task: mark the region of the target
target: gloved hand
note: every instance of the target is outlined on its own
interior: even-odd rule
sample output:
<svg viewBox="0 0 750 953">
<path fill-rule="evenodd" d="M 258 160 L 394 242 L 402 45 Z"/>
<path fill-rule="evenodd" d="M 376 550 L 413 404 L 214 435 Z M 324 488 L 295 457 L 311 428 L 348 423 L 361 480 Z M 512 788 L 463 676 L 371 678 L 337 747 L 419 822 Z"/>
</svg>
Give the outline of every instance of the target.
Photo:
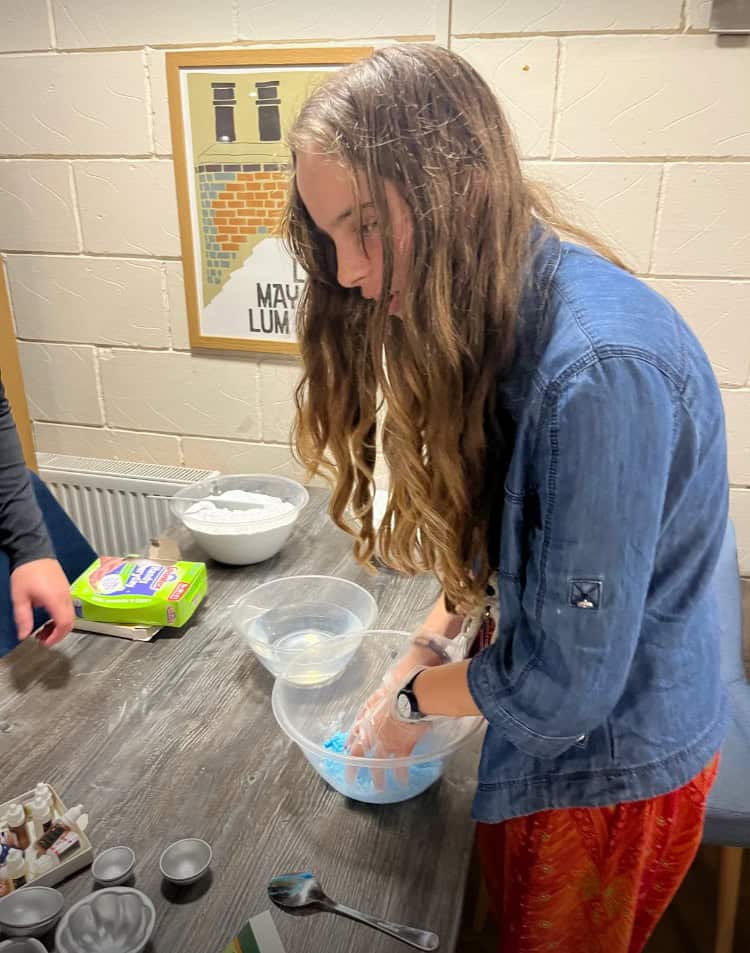
<svg viewBox="0 0 750 953">
<path fill-rule="evenodd" d="M 428 718 L 410 723 L 399 718 L 396 712 L 396 697 L 398 692 L 422 669 L 459 660 L 464 657 L 467 649 L 466 640 L 460 636 L 450 639 L 420 630 L 414 637 L 404 654 L 398 658 L 385 674 L 380 685 L 365 702 L 358 713 L 347 740 L 347 752 L 356 757 L 369 757 L 377 759 L 408 756 L 422 737 L 431 730 L 434 719 Z M 375 788 L 382 791 L 385 786 L 384 769 L 374 767 L 371 771 Z M 404 786 L 408 781 L 408 767 L 393 768 L 396 781 Z M 347 767 L 346 778 L 349 783 L 354 783 L 358 767 Z"/>
</svg>

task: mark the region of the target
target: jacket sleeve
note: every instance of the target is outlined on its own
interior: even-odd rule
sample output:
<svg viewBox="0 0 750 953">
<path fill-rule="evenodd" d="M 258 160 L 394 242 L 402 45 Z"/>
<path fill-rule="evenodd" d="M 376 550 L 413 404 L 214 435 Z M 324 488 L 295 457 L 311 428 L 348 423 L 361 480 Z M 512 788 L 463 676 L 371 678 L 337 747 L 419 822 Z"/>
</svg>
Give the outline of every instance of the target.
<svg viewBox="0 0 750 953">
<path fill-rule="evenodd" d="M 517 587 L 519 604 L 506 614 L 514 619 L 511 630 L 503 626 L 503 604 L 498 640 L 471 661 L 468 676 L 471 695 L 490 724 L 502 732 L 517 748 L 534 757 L 556 758 L 607 720 L 623 691 L 642 624 L 647 593 L 651 582 L 673 452 L 679 397 L 671 382 L 656 367 L 640 359 L 619 356 L 602 360 L 580 372 L 564 386 L 549 385 L 531 466 L 538 499 L 538 525 L 524 528 L 526 553 Z"/>
<path fill-rule="evenodd" d="M 11 572 L 20 565 L 37 559 L 54 557 L 54 552 L 28 476 L 19 439 L 1 380 L 0 381 L 0 548 L 8 555 Z"/>
</svg>

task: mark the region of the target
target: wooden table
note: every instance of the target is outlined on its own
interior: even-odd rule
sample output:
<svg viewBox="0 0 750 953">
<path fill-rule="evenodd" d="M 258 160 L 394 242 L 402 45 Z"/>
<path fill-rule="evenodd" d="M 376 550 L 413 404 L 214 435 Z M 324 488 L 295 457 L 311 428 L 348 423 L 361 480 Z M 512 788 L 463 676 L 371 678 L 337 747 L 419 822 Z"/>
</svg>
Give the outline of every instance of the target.
<svg viewBox="0 0 750 953">
<path fill-rule="evenodd" d="M 377 627 L 410 629 L 425 615 L 437 592 L 432 578 L 408 579 L 386 571 L 371 576 L 354 562 L 348 537 L 332 525 L 325 512 L 326 493 L 315 490 L 284 552 L 262 566 L 243 568 L 209 567 L 209 599 L 182 632 L 165 631 L 152 644 L 74 633 L 52 651 L 26 642 L 0 661 L 0 803 L 43 780 L 52 783 L 68 806 L 82 802 L 91 815 L 89 834 L 96 851 L 118 844 L 131 845 L 137 857 L 135 886 L 152 898 L 158 915 L 149 953 L 220 953 L 248 918 L 270 907 L 265 884 L 277 873 L 308 869 L 316 872 L 331 896 L 360 909 L 439 933 L 442 951 L 454 951 L 473 837 L 470 809 L 476 777 L 477 744 L 454 757 L 442 779 L 422 796 L 399 805 L 377 807 L 349 801 L 327 786 L 277 726 L 270 709 L 272 678 L 238 640 L 230 623 L 231 605 L 249 588 L 272 577 L 310 572 L 348 577 L 370 590 L 380 605 Z M 325 913 L 301 919 L 274 909 L 272 913 L 288 953 L 394 953 L 408 948 L 368 928 Z M 158 867 L 159 854 L 174 838 L 200 835 L 214 846 L 211 878 L 178 892 L 162 882 Z M 68 905 L 92 891 L 90 869 L 60 885 Z"/>
</svg>

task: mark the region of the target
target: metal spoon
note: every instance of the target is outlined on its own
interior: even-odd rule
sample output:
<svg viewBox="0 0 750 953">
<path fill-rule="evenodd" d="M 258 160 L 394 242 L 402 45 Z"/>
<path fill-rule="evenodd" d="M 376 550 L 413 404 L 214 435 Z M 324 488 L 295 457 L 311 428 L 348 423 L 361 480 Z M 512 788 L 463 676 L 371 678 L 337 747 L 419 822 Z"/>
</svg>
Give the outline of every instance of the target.
<svg viewBox="0 0 750 953">
<path fill-rule="evenodd" d="M 271 880 L 267 887 L 269 898 L 278 906 L 289 912 L 302 915 L 323 911 L 339 914 L 372 927 L 399 940 L 412 948 L 425 951 L 436 951 L 439 946 L 439 937 L 434 933 L 409 927 L 367 915 L 332 900 L 324 892 L 320 884 L 313 874 L 308 872 L 301 872 L 282 875 Z"/>
</svg>

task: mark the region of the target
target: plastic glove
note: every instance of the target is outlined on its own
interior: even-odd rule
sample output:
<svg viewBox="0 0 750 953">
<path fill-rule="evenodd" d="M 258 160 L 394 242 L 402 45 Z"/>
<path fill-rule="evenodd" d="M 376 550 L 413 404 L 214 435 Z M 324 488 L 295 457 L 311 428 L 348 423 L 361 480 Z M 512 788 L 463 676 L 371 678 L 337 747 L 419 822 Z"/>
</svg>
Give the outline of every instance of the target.
<svg viewBox="0 0 750 953">
<path fill-rule="evenodd" d="M 467 646 L 463 638 L 450 639 L 420 630 L 412 641 L 408 649 L 386 672 L 379 687 L 366 701 L 360 709 L 347 739 L 347 750 L 352 756 L 382 759 L 409 756 L 418 742 L 432 727 L 432 718 L 410 723 L 400 719 L 396 712 L 396 695 L 419 670 L 459 660 L 465 656 Z M 371 771 L 375 788 L 382 791 L 385 786 L 384 769 L 372 767 Z M 408 782 L 408 767 L 393 768 L 397 783 L 404 785 Z M 349 766 L 345 777 L 350 784 L 355 781 L 358 767 Z"/>
</svg>

